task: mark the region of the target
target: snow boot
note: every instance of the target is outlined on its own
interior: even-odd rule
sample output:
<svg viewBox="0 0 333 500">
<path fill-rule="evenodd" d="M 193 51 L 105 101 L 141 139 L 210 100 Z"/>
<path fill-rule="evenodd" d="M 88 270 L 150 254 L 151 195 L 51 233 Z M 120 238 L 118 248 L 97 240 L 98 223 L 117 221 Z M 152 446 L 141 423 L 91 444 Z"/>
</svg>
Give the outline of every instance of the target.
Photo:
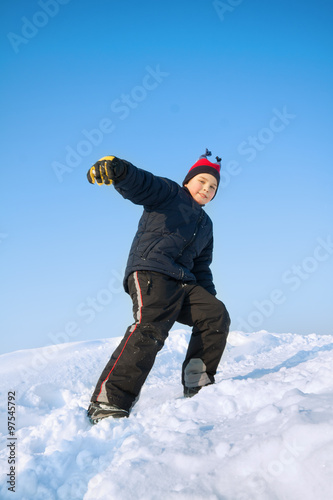
<svg viewBox="0 0 333 500">
<path fill-rule="evenodd" d="M 193 397 L 195 395 L 201 390 L 202 386 L 198 387 L 191 387 L 191 388 L 184 386 L 184 397 L 187 398 Z"/>
<path fill-rule="evenodd" d="M 129 413 L 128 411 L 118 407 L 115 405 L 106 404 L 104 403 L 92 402 L 89 406 L 87 413 L 89 419 L 92 424 L 96 424 L 101 420 L 108 417 L 119 418 L 128 417 Z"/>
</svg>

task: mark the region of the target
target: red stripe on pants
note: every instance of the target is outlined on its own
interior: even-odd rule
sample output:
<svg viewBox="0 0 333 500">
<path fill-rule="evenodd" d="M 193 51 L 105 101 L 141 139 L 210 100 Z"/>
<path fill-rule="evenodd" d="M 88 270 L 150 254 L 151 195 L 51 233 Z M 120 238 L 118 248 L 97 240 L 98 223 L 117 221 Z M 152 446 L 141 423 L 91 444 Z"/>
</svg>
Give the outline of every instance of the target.
<svg viewBox="0 0 333 500">
<path fill-rule="evenodd" d="M 122 355 L 129 340 L 135 331 L 137 327 L 141 322 L 142 318 L 142 293 L 138 278 L 138 274 L 137 270 L 134 274 L 134 280 L 137 292 L 138 300 L 138 304 L 137 321 L 132 331 L 128 337 L 124 345 L 122 350 L 113 365 L 105 380 L 102 382 L 100 391 L 97 397 L 97 402 L 100 395 L 105 384 L 109 378 L 115 367 Z"/>
</svg>

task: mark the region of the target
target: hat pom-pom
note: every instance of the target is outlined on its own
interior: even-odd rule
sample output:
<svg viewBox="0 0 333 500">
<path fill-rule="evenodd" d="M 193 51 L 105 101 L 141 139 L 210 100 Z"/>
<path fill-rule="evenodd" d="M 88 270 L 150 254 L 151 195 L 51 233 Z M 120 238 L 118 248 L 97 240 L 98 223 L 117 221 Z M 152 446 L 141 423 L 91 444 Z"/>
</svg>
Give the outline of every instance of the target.
<svg viewBox="0 0 333 500">
<path fill-rule="evenodd" d="M 209 149 L 207 147 L 206 150 L 205 154 L 201 155 L 200 158 L 207 158 L 207 157 L 212 155 L 211 151 L 207 150 Z"/>
</svg>

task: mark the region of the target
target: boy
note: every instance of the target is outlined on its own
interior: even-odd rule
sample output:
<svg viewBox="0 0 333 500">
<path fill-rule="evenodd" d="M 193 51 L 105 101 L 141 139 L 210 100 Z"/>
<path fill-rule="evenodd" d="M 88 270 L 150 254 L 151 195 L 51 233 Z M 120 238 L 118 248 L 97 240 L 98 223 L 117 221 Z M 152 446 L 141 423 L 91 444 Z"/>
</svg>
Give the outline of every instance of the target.
<svg viewBox="0 0 333 500">
<path fill-rule="evenodd" d="M 88 415 L 92 424 L 110 416 L 116 418 L 128 416 L 153 365 L 157 354 L 163 346 L 169 332 L 175 321 L 192 326 L 192 333 L 182 370 L 182 381 L 185 397 L 192 397 L 204 386 L 214 383 L 214 376 L 225 347 L 230 323 L 229 315 L 223 303 L 217 299 L 210 266 L 212 260 L 213 240 L 212 222 L 202 208 L 216 196 L 220 178 L 220 158 L 216 157 L 218 163 L 212 163 L 206 158 L 212 154 L 207 149 L 205 154 L 193 165 L 184 179 L 182 187 L 169 179 L 158 177 L 116 157 L 110 156 L 102 158 L 89 171 L 87 176 L 90 183 L 105 184 L 113 183 L 115 188 L 123 197 L 143 206 L 144 210 L 130 250 L 124 280 L 125 291 L 131 295 L 135 323 L 128 328 L 123 339 L 112 355 L 101 375 L 91 399 Z"/>
</svg>

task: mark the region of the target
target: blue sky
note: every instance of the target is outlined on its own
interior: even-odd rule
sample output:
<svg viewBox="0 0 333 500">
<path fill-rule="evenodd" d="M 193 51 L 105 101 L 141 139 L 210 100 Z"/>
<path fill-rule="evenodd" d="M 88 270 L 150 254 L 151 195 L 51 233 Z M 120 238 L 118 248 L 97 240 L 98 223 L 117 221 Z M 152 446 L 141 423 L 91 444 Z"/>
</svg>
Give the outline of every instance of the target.
<svg viewBox="0 0 333 500">
<path fill-rule="evenodd" d="M 131 301 L 121 287 L 122 273 L 142 209 L 121 198 L 112 187 L 91 186 L 86 179 L 86 171 L 97 159 L 110 154 L 125 158 L 136 165 L 181 183 L 187 171 L 207 147 L 223 158 L 220 193 L 206 209 L 214 223 L 215 245 L 212 269 L 219 298 L 224 301 L 230 313 L 234 330 L 332 334 L 333 227 L 332 170 L 332 3 L 328 1 L 212 1 L 196 0 L 160 2 L 51 0 L 6 2 L 2 3 L 1 30 L 1 115 L 2 159 L 0 238 L 1 266 L 1 353 L 61 342 L 121 336 L 132 322 Z"/>
</svg>

